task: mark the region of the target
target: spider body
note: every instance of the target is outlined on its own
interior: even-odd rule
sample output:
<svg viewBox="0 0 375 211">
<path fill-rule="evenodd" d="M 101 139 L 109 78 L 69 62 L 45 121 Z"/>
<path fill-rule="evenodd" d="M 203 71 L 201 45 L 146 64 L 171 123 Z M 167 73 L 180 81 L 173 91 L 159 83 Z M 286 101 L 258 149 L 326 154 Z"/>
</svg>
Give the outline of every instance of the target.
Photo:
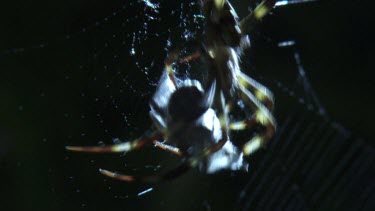
<svg viewBox="0 0 375 211">
<path fill-rule="evenodd" d="M 229 111 L 233 104 L 239 100 L 243 101 L 253 114 L 251 118 L 235 123 L 229 124 L 230 130 L 241 130 L 252 127 L 255 123 L 263 126 L 264 130 L 258 135 L 254 137 L 245 144 L 243 151 L 245 155 L 249 155 L 267 143 L 272 137 L 276 129 L 276 124 L 271 112 L 273 108 L 273 95 L 267 88 L 245 74 L 241 71 L 239 63 L 241 54 L 244 48 L 250 46 L 250 42 L 247 34 L 253 29 L 255 24 L 272 9 L 276 1 L 274 0 L 265 0 L 257 6 L 253 12 L 241 21 L 239 21 L 237 14 L 229 2 L 225 0 L 205 0 L 203 6 L 203 13 L 206 17 L 204 50 L 202 53 L 205 61 L 209 68 L 209 86 L 214 80 L 216 83 L 216 90 L 214 107 L 218 109 L 218 114 L 224 112 L 221 107 L 223 103 Z M 222 93 L 223 98 L 219 97 Z"/>
</svg>

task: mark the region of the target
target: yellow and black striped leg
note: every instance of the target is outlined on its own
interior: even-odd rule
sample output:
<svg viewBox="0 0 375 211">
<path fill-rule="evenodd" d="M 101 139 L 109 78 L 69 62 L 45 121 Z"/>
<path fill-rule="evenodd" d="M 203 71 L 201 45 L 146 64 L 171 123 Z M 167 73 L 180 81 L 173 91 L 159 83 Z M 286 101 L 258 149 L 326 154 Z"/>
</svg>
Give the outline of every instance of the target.
<svg viewBox="0 0 375 211">
<path fill-rule="evenodd" d="M 265 105 L 267 109 L 271 111 L 273 110 L 274 102 L 274 98 L 272 92 L 264 86 L 255 80 L 243 73 L 244 72 L 239 71 L 237 74 L 237 79 L 240 85 L 241 85 L 253 93 L 257 99 Z"/>
<path fill-rule="evenodd" d="M 239 25 L 242 32 L 242 34 L 247 34 L 251 33 L 254 28 L 255 24 L 258 22 L 271 11 L 273 7 L 274 7 L 277 0 L 263 0 L 254 10 L 253 12 L 246 17 L 242 19 Z"/>
<path fill-rule="evenodd" d="M 66 146 L 66 149 L 70 151 L 84 152 L 99 153 L 115 153 L 119 152 L 124 153 L 137 149 L 141 148 L 147 144 L 152 144 L 154 140 L 159 140 L 164 138 L 164 134 L 161 132 L 152 132 L 152 133 L 138 139 L 131 141 L 113 145 L 105 146 Z"/>
<path fill-rule="evenodd" d="M 256 115 L 253 115 L 250 119 L 246 119 L 241 121 L 235 122 L 230 123 L 229 125 L 229 129 L 232 130 L 244 130 L 248 128 L 252 127 L 257 124 L 257 122 Z"/>
<path fill-rule="evenodd" d="M 273 116 L 270 112 L 251 92 L 247 90 L 244 86 L 240 85 L 239 87 L 241 92 L 241 97 L 243 101 L 252 107 L 255 111 L 254 117 L 249 121 L 253 124 L 257 123 L 264 127 L 265 131 L 261 134 L 254 137 L 245 144 L 243 148 L 244 155 L 247 156 L 251 154 L 260 148 L 266 145 L 267 143 L 272 137 L 276 130 L 276 124 Z"/>
</svg>

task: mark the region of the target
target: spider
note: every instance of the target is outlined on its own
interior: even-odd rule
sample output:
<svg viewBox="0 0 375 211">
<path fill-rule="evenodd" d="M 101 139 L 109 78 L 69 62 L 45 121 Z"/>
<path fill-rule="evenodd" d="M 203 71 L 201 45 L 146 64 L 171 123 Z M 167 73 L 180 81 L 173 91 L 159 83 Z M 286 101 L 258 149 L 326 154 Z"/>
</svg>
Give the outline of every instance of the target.
<svg viewBox="0 0 375 211">
<path fill-rule="evenodd" d="M 215 94 L 216 82 L 214 81 L 208 90 L 204 91 L 199 81 L 188 79 L 182 80 L 176 77 L 172 70 L 172 63 L 178 57 L 173 53 L 171 58 L 166 61 L 165 71 L 162 75 L 155 93 L 150 102 L 150 115 L 155 129 L 144 134 L 141 138 L 131 141 L 109 146 L 87 147 L 67 146 L 66 149 L 71 151 L 90 152 L 128 152 L 145 146 L 154 144 L 157 147 L 175 154 L 182 157 L 183 161 L 181 165 L 163 174 L 147 176 L 134 176 L 119 174 L 106 170 L 100 169 L 101 173 L 107 176 L 124 181 L 132 181 L 155 182 L 172 179 L 182 174 L 191 168 L 196 167 L 207 173 L 214 173 L 220 170 L 226 169 L 233 170 L 247 169 L 247 164 L 243 159 L 243 154 L 228 140 L 228 136 L 226 128 L 227 121 L 226 112 L 221 116 L 217 116 L 215 111 L 211 108 Z M 157 140 L 165 140 L 166 144 Z"/>
<path fill-rule="evenodd" d="M 274 6 L 277 0 L 264 0 L 246 17 L 240 22 L 236 13 L 228 0 L 204 0 L 202 4 L 202 11 L 206 21 L 204 34 L 203 50 L 187 57 L 192 60 L 203 56 L 204 63 L 209 67 L 207 84 L 210 86 L 215 81 L 216 91 L 215 98 L 213 107 L 217 109 L 219 115 L 225 112 L 229 112 L 238 98 L 254 111 L 252 117 L 243 121 L 231 123 L 226 130 L 244 130 L 258 124 L 264 128 L 263 132 L 255 136 L 246 143 L 243 148 L 244 155 L 249 156 L 260 148 L 266 146 L 267 142 L 271 139 L 276 130 L 276 124 L 272 113 L 274 102 L 272 93 L 264 86 L 245 74 L 240 69 L 239 61 L 242 50 L 251 45 L 247 34 L 251 33 L 256 23 L 259 22 Z"/>
<path fill-rule="evenodd" d="M 163 174 L 148 176 L 134 176 L 118 174 L 105 170 L 100 170 L 104 175 L 125 181 L 135 181 L 156 182 L 175 178 L 191 168 L 198 166 L 200 170 L 212 173 L 222 169 L 228 169 L 232 170 L 247 169 L 247 163 L 243 160 L 243 156 L 248 156 L 261 147 L 272 137 L 275 131 L 275 121 L 270 111 L 273 107 L 273 98 L 271 92 L 265 87 L 241 72 L 239 66 L 239 52 L 248 42 L 247 35 L 240 30 L 251 30 L 254 23 L 265 15 L 274 5 L 275 1 L 265 0 L 247 17 L 241 22 L 237 22 L 237 15 L 228 1 L 220 0 L 205 0 L 203 6 L 203 11 L 206 18 L 206 39 L 203 52 L 191 55 L 179 61 L 184 62 L 199 58 L 202 54 L 209 67 L 209 80 L 204 91 L 199 81 L 187 79 L 183 81 L 175 76 L 172 67 L 178 57 L 177 53 L 172 53 L 165 63 L 165 70 L 161 78 L 157 89 L 150 103 L 151 110 L 150 115 L 156 129 L 149 132 L 139 139 L 111 146 L 101 147 L 65 147 L 69 150 L 89 152 L 128 152 L 142 147 L 147 144 L 151 144 L 182 157 L 183 161 L 181 165 Z M 243 147 L 243 152 L 239 152 L 229 139 L 229 130 L 243 130 L 256 124 L 259 124 L 264 127 L 265 131 L 249 140 Z M 238 97 L 255 111 L 251 118 L 237 122 L 229 123 L 228 112 Z M 157 141 L 165 140 L 167 144 Z"/>
</svg>

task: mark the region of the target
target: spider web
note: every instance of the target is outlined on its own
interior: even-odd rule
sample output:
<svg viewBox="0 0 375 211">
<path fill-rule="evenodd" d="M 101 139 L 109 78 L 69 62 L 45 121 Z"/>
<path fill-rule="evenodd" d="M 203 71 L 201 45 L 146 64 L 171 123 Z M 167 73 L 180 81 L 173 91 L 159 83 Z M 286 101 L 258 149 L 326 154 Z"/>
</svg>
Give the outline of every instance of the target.
<svg viewBox="0 0 375 211">
<path fill-rule="evenodd" d="M 10 187 L 4 204 L 10 206 L 16 199 L 23 198 L 25 203 L 16 205 L 19 210 L 32 205 L 54 210 L 133 209 L 193 210 L 237 210 L 311 209 L 341 209 L 348 206 L 355 210 L 367 207 L 374 192 L 374 183 L 367 184 L 371 177 L 368 172 L 374 161 L 373 148 L 329 116 L 309 78 L 313 70 L 305 68 L 304 61 L 303 43 L 293 33 L 272 35 L 278 28 L 269 30 L 269 25 L 291 6 L 297 10 L 300 1 L 280 1 L 273 15 L 265 18 L 258 31 L 251 36 L 252 48 L 244 53 L 240 63 L 244 72 L 270 88 L 274 92 L 276 100 L 275 116 L 278 122 L 278 133 L 267 149 L 260 152 L 250 159 L 250 173 L 232 172 L 215 175 L 203 175 L 194 170 L 190 172 L 180 180 L 154 185 L 124 183 L 105 178 L 97 172 L 98 167 L 133 174 L 146 174 L 168 169 L 180 161 L 173 156 L 154 149 L 144 149 L 124 156 L 114 155 L 75 154 L 63 151 L 65 145 L 91 145 L 110 144 L 135 138 L 151 127 L 151 122 L 148 116 L 148 101 L 155 89 L 168 54 L 178 48 L 184 56 L 193 52 L 199 47 L 204 19 L 201 15 L 198 1 L 159 1 L 141 0 L 136 1 L 118 1 L 109 6 L 94 2 L 87 5 L 87 9 L 75 10 L 62 21 L 56 18 L 42 26 L 37 25 L 38 20 L 46 20 L 53 10 L 45 5 L 51 11 L 46 15 L 40 15 L 23 28 L 10 28 L 9 34 L 21 34 L 2 45 L 0 53 L 0 68 L 8 71 L 0 73 L 3 88 L 0 94 L 8 102 L 1 104 L 2 120 L 0 129 L 2 168 L 8 170 L 4 177 Z M 178 74 L 183 77 L 200 75 L 199 61 L 178 67 Z M 246 15 L 255 2 L 232 1 L 241 18 Z M 64 8 L 69 12 L 77 6 L 67 4 Z M 63 33 L 52 26 L 61 24 Z M 28 29 L 33 28 L 28 36 L 22 36 Z M 282 32 L 290 26 L 280 26 Z M 312 3 L 307 5 L 313 7 L 319 4 Z M 30 197 L 30 190 L 37 194 Z M 238 135 L 245 140 L 249 137 Z"/>
</svg>

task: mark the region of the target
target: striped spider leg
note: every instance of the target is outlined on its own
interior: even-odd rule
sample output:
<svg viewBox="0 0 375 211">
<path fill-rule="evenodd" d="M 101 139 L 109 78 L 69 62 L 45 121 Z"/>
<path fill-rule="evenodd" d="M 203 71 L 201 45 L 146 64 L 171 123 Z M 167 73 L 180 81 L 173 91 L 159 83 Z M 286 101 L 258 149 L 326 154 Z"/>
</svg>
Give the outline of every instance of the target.
<svg viewBox="0 0 375 211">
<path fill-rule="evenodd" d="M 231 123 L 229 126 L 231 130 L 242 130 L 251 127 L 256 124 L 260 125 L 265 129 L 261 134 L 254 137 L 247 142 L 244 146 L 243 151 L 245 155 L 250 155 L 258 149 L 266 144 L 276 131 L 276 124 L 272 113 L 274 102 L 272 93 L 267 88 L 245 74 L 240 70 L 239 63 L 239 58 L 243 49 L 250 45 L 247 34 L 253 30 L 255 24 L 261 20 L 272 9 L 275 4 L 276 0 L 265 0 L 256 7 L 257 8 L 240 22 L 235 11 L 228 1 L 224 0 L 206 0 L 203 6 L 203 12 L 206 19 L 204 50 L 203 54 L 209 67 L 209 80 L 217 80 L 217 93 L 222 92 L 227 102 L 226 107 L 231 108 L 233 103 L 235 103 L 238 96 L 254 113 L 251 118 L 238 122 Z"/>
</svg>

